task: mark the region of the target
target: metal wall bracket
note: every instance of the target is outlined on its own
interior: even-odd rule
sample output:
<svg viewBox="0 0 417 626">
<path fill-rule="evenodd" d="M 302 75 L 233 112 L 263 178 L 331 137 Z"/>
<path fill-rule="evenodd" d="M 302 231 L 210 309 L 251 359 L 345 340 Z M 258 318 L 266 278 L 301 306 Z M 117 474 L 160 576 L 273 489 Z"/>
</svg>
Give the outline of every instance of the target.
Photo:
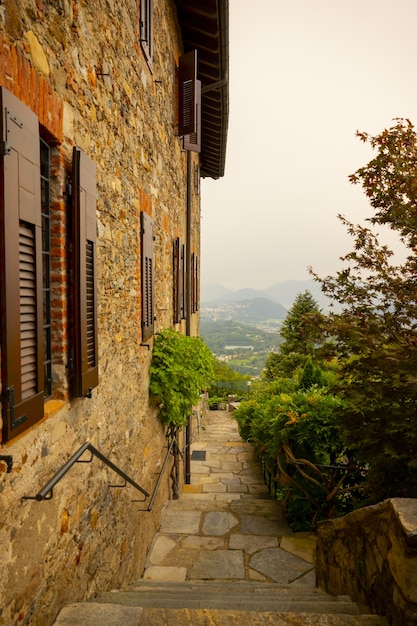
<svg viewBox="0 0 417 626">
<path fill-rule="evenodd" d="M 2 461 L 6 463 L 7 465 L 7 473 L 11 473 L 11 472 L 13 468 L 13 459 L 12 455 L 0 455 L 0 461 Z"/>
</svg>

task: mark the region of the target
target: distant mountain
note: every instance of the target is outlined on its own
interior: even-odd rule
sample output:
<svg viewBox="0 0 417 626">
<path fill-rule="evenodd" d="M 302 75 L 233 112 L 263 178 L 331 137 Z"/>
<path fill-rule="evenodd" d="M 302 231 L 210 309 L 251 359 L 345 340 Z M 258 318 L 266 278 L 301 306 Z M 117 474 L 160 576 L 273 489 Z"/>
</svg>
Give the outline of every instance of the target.
<svg viewBox="0 0 417 626">
<path fill-rule="evenodd" d="M 289 310 L 291 308 L 297 296 L 305 291 L 309 291 L 318 304 L 320 308 L 328 308 L 330 301 L 331 300 L 322 293 L 320 284 L 311 279 L 309 280 L 290 280 L 277 283 L 264 290 L 268 297 L 280 303 Z"/>
<path fill-rule="evenodd" d="M 256 324 L 268 320 L 284 320 L 287 314 L 287 310 L 278 303 L 272 301 L 271 299 L 263 297 L 257 297 L 241 300 L 225 300 L 202 304 L 201 309 L 201 320 L 232 320 L 252 324 Z"/>
<path fill-rule="evenodd" d="M 248 300 L 243 300 L 240 302 L 242 313 L 242 315 L 239 319 L 255 322 L 259 322 L 271 319 L 286 319 L 287 311 L 282 305 L 264 297 L 256 297 Z"/>
<path fill-rule="evenodd" d="M 267 298 L 269 301 L 272 298 L 263 291 L 253 289 L 249 288 L 246 288 L 235 291 L 220 299 L 224 302 L 226 301 L 235 302 L 248 300 L 256 298 Z"/>
<path fill-rule="evenodd" d="M 201 296 L 202 308 L 209 305 L 243 301 L 252 299 L 265 298 L 279 304 L 288 311 L 292 306 L 297 296 L 301 293 L 309 291 L 318 304 L 320 308 L 325 309 L 329 308 L 330 300 L 322 292 L 319 283 L 312 280 L 291 280 L 279 282 L 263 290 L 259 290 L 247 288 L 234 291 L 226 288 L 218 284 L 202 285 L 201 290 Z"/>
<path fill-rule="evenodd" d="M 232 290 L 216 283 L 209 284 L 201 284 L 201 302 L 212 302 L 217 300 L 226 298 L 226 297 L 234 292 Z"/>
</svg>

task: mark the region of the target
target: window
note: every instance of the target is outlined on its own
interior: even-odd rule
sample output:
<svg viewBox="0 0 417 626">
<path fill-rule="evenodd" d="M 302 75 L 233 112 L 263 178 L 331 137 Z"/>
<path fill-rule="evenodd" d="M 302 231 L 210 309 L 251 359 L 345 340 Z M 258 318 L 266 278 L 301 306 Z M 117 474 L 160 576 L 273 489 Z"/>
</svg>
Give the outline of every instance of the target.
<svg viewBox="0 0 417 626">
<path fill-rule="evenodd" d="M 38 118 L 30 109 L 4 88 L 0 87 L 0 114 L 3 121 L 0 145 L 3 156 L 0 172 L 0 273 L 1 399 L 3 426 L 3 442 L 13 438 L 44 417 L 44 399 L 52 394 L 52 320 L 53 281 L 51 277 L 52 260 L 54 252 L 50 234 L 51 210 L 50 192 L 51 186 L 49 145 L 40 139 Z M 75 291 L 82 295 L 74 299 L 73 313 L 68 325 L 75 330 L 73 343 L 77 345 L 74 357 L 74 392 L 86 395 L 97 382 L 96 300 L 95 291 L 95 168 L 92 160 L 79 156 L 78 168 L 73 187 L 78 193 L 74 214 L 78 214 L 78 228 L 74 228 L 73 282 Z M 80 371 L 87 366 L 91 378 L 81 380 Z M 95 377 L 90 373 L 95 367 Z"/>
<path fill-rule="evenodd" d="M 201 82 L 197 78 L 197 51 L 195 50 L 185 54 L 180 58 L 179 67 L 179 86 L 178 90 L 179 98 L 178 107 L 179 119 L 178 132 L 179 136 L 183 136 L 184 149 L 199 152 L 201 151 Z"/>
<path fill-rule="evenodd" d="M 153 70 L 153 17 L 152 0 L 140 0 L 140 41 L 142 49 L 148 65 L 151 71 Z"/>
<path fill-rule="evenodd" d="M 153 220 L 147 213 L 141 212 L 141 282 L 142 304 L 142 341 L 146 341 L 152 337 L 154 333 L 154 256 L 153 251 L 154 247 L 153 242 Z"/>
</svg>

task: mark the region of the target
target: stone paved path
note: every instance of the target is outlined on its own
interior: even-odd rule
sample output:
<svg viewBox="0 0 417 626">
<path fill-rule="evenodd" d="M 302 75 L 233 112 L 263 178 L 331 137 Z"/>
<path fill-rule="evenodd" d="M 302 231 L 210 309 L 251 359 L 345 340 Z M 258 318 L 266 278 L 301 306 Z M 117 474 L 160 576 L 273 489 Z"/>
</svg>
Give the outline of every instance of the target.
<svg viewBox="0 0 417 626">
<path fill-rule="evenodd" d="M 251 446 L 241 441 L 235 423 L 228 413 L 219 411 L 208 414 L 204 430 L 193 444 L 192 481 L 179 500 L 168 502 L 163 512 L 161 526 L 150 549 L 143 578 L 124 589 L 101 593 L 90 602 L 69 604 L 61 612 L 55 626 L 186 626 L 381 626 L 387 623 L 380 617 L 366 614 L 346 596 L 332 597 L 315 587 L 315 576 L 312 567 L 313 536 L 293 534 L 288 526 L 279 503 L 269 498 Z"/>
<path fill-rule="evenodd" d="M 241 440 L 235 421 L 227 411 L 209 411 L 199 435 L 194 434 L 191 465 L 191 485 L 185 485 L 184 493 L 179 500 L 167 502 L 163 512 L 161 525 L 149 552 L 143 578 L 156 581 L 215 580 L 273 582 L 284 585 L 294 581 L 292 586 L 314 588 L 316 575 L 312 572 L 314 537 L 308 534 L 292 534 L 279 503 L 270 498 L 251 445 Z"/>
</svg>

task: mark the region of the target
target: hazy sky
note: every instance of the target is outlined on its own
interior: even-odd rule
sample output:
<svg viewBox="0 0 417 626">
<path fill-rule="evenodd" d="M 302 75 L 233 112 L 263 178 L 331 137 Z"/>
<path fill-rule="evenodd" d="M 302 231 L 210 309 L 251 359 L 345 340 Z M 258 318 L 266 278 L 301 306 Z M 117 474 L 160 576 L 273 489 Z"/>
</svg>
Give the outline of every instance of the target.
<svg viewBox="0 0 417 626">
<path fill-rule="evenodd" d="M 417 126 L 417 0 L 250 0 L 230 0 L 230 113 L 225 176 L 216 182 L 206 178 L 202 183 L 202 284 L 219 283 L 234 289 L 249 287 L 262 289 L 282 280 L 310 278 L 306 268 L 310 265 L 321 275 L 333 274 L 340 265 L 338 258 L 351 250 L 351 239 L 336 216 L 340 212 L 353 222 L 364 224 L 364 219 L 372 214 L 361 187 L 350 185 L 348 176 L 373 158 L 370 148 L 355 137 L 356 130 L 377 134 L 394 123 L 394 117 L 407 117 Z"/>
</svg>

